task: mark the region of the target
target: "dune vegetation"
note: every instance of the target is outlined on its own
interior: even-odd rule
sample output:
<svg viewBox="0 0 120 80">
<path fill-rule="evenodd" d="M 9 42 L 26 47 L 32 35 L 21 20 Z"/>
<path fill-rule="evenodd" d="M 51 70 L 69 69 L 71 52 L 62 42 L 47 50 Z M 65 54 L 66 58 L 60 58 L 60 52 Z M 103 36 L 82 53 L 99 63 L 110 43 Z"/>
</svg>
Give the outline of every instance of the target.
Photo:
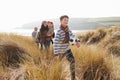
<svg viewBox="0 0 120 80">
<path fill-rule="evenodd" d="M 40 50 L 37 46 L 33 39 L 29 37 L 22 36 L 13 34 L 6 34 L 2 33 L 1 35 L 0 33 L 0 80 L 70 80 L 69 63 L 66 59 L 64 59 L 61 61 L 54 58 L 53 51 L 53 47 L 52 45 L 48 54 L 45 50 L 41 51 Z M 116 27 L 106 28 L 102 28 L 94 31 L 88 32 L 82 35 L 78 35 L 80 40 L 81 40 L 81 46 L 82 47 L 78 48 L 74 45 L 71 45 L 71 48 L 76 61 L 76 79 L 79 80 L 120 80 L 120 32 L 120 27 L 118 26 Z"/>
</svg>

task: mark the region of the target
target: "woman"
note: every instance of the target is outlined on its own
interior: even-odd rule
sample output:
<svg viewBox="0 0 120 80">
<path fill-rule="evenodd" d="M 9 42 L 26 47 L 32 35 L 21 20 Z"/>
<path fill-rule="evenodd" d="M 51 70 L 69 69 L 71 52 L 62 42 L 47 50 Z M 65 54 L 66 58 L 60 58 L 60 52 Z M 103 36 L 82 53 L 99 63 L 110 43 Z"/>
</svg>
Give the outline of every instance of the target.
<svg viewBox="0 0 120 80">
<path fill-rule="evenodd" d="M 48 44 L 47 39 L 47 33 L 49 29 L 48 26 L 48 22 L 47 21 L 43 21 L 40 29 L 38 38 L 41 45 L 41 51 L 43 48 L 43 44 L 48 52 L 48 46 L 47 42 Z"/>
<path fill-rule="evenodd" d="M 52 40 L 54 37 L 54 27 L 53 22 L 48 21 L 48 26 L 49 30 L 47 34 L 48 38 L 49 36 L 48 40 L 51 40 L 49 41 L 49 45 L 50 47 L 50 43 L 51 41 L 53 45 L 53 40 Z"/>
</svg>

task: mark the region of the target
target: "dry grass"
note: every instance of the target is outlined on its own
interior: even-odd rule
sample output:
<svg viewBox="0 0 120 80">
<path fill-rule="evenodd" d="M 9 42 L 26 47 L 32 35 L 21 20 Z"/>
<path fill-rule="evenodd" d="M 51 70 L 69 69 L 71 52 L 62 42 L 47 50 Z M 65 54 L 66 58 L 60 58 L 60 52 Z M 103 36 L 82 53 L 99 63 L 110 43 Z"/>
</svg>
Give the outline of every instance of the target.
<svg viewBox="0 0 120 80">
<path fill-rule="evenodd" d="M 58 61 L 56 62 L 53 58 L 53 50 L 51 47 L 50 53 L 46 53 L 46 51 L 44 51 L 40 52 L 40 51 L 33 39 L 29 37 L 20 36 L 12 34 L 0 34 L 0 79 L 5 80 L 14 80 L 18 79 L 18 78 L 23 80 L 24 77 L 25 79 L 26 80 L 64 80 L 64 76 L 61 63 L 60 60 L 58 63 Z"/>
<path fill-rule="evenodd" d="M 113 54 L 117 54 L 117 56 L 120 56 L 120 26 L 113 26 L 115 27 L 107 28 L 103 28 L 97 29 L 97 30 L 93 32 L 93 31 L 88 32 L 81 36 L 78 35 L 80 39 L 82 44 L 93 45 L 94 44 L 96 46 L 102 47 L 106 49 L 107 51 L 108 49 L 108 52 Z M 91 34 L 92 32 L 92 36 Z"/>
<path fill-rule="evenodd" d="M 115 55 L 120 56 L 120 31 L 116 31 L 118 32 L 114 32 L 110 35 L 112 36 L 110 36 L 100 44 L 103 45 L 104 49 L 105 47 L 106 49 L 107 50 L 111 53 Z"/>
<path fill-rule="evenodd" d="M 99 43 L 103 38 L 104 40 L 104 38 L 106 35 L 107 34 L 105 29 L 103 28 L 99 28 L 101 29 L 96 30 L 93 36 L 92 35 L 87 43 L 90 44 Z"/>
<path fill-rule="evenodd" d="M 83 43 L 84 43 L 88 42 L 89 38 L 93 36 L 94 34 L 94 32 L 88 32 L 83 35 L 77 37 L 82 40 L 80 41 Z"/>
<path fill-rule="evenodd" d="M 109 61 L 109 62 L 116 63 L 113 61 L 117 61 L 117 57 L 118 57 L 119 60 L 120 52 L 120 26 L 115 26 L 117 27 L 112 27 L 107 29 L 107 28 L 105 29 L 101 28 L 103 29 L 99 29 L 93 32 L 88 32 L 88 33 L 84 35 L 79 37 L 81 40 L 81 44 L 89 46 L 94 46 L 95 48 L 95 45 L 98 49 L 99 50 L 94 53 L 100 53 L 100 52 L 104 53 L 104 52 L 101 51 L 101 50 L 105 51 L 105 50 L 108 52 L 105 52 L 106 53 L 109 53 L 109 55 L 113 56 L 113 55 L 116 56 L 115 58 L 114 56 L 114 59 L 110 57 L 108 60 Z M 116 78 L 114 77 L 116 80 L 119 80 L 120 78 L 117 76 L 120 75 L 118 71 L 117 73 L 117 71 L 113 74 L 116 74 L 117 77 Z M 99 67 L 96 65 L 100 65 L 101 63 L 97 64 L 96 63 L 94 68 Z M 84 51 L 88 53 L 92 51 L 93 51 L 94 49 L 91 50 L 91 51 L 87 50 L 86 51 Z M 113 70 L 113 68 L 112 68 L 108 70 L 107 69 L 103 71 L 107 71 L 106 72 L 110 70 Z M 91 69 L 89 66 L 87 70 L 87 72 L 90 72 L 88 69 Z M 94 79 L 90 79 L 89 77 L 86 78 L 89 80 L 93 80 Z M 111 72 L 111 71 L 107 73 L 112 73 L 115 71 Z M 111 76 L 110 74 L 109 76 L 113 78 L 112 74 Z M 114 64 L 113 64 L 113 66 L 117 66 Z M 96 72 L 94 69 L 92 70 Z M 110 61 L 109 60 L 110 60 L 112 59 L 112 61 Z M 86 40 L 86 41 L 84 40 L 85 38 Z M 109 77 L 108 80 L 110 80 Z M 93 33 L 92 35 L 90 34 Z M 104 56 L 103 58 L 105 58 Z M 117 64 L 119 64 L 118 62 Z M 117 70 L 119 71 L 119 69 Z M 102 71 L 101 73 L 103 73 Z M 90 35 L 92 36 L 89 36 Z M 87 51 L 88 51 L 90 51 L 88 52 Z M 105 66 L 104 67 L 105 69 Z"/>
<path fill-rule="evenodd" d="M 102 28 L 100 28 L 95 31 L 91 31 L 84 34 L 82 36 L 78 35 L 80 40 L 81 40 L 82 43 L 87 44 L 93 44 L 97 43 L 95 44 L 99 43 L 103 38 L 104 40 L 104 38 L 106 35 L 107 34 L 106 29 Z"/>
<path fill-rule="evenodd" d="M 77 68 L 76 72 L 77 70 L 77 76 L 78 76 L 80 80 L 112 80 L 111 78 L 112 74 L 111 73 L 112 69 L 112 65 L 108 64 L 106 60 L 109 56 L 107 52 L 100 50 L 102 49 L 96 48 L 93 46 L 84 46 L 82 45 L 80 49 L 76 51 L 76 48 L 73 48 L 73 53 L 74 51 L 76 59 L 77 63 L 76 64 Z M 110 60 L 109 62 L 111 62 Z"/>
<path fill-rule="evenodd" d="M 69 65 L 69 64 L 66 60 L 60 61 L 55 59 L 53 55 L 53 49 L 52 45 L 49 53 L 46 53 L 46 51 L 40 51 L 33 40 L 29 37 L 20 36 L 12 34 L 0 34 L 0 80 L 17 80 L 15 79 L 24 80 L 70 80 Z M 106 47 L 106 46 L 110 45 L 114 46 L 118 46 L 120 45 L 116 45 L 118 40 L 115 39 L 114 45 L 112 45 L 112 40 L 111 43 L 105 42 L 108 41 L 109 36 L 107 30 L 103 30 L 99 29 L 101 30 L 97 30 L 100 36 L 102 37 L 97 37 L 99 41 L 93 41 L 93 43 L 98 43 L 100 44 L 92 45 L 88 45 L 82 44 L 80 48 L 78 48 L 75 46 L 71 46 L 73 54 L 74 54 L 76 61 L 76 76 L 77 80 L 120 80 L 120 68 L 119 70 L 120 64 L 120 57 L 117 57 L 111 54 L 108 54 L 111 52 L 107 51 L 108 47 Z M 96 32 L 92 32 L 91 34 L 87 33 L 87 35 L 89 35 L 86 40 L 88 42 L 92 38 L 94 37 Z M 105 43 L 107 43 L 106 44 L 105 48 L 103 49 L 101 45 Z M 111 48 L 113 52 L 118 51 L 112 47 Z M 18 67 L 13 67 L 13 65 L 15 66 L 16 64 L 20 66 Z M 102 33 L 102 32 L 105 32 L 104 37 Z M 4 65 L 4 66 L 2 65 L 3 63 Z M 116 28 L 115 31 L 117 30 Z M 112 33 L 114 32 L 113 30 Z M 9 61 L 10 59 L 10 63 Z"/>
<path fill-rule="evenodd" d="M 20 62 L 21 63 L 25 63 L 23 62 L 27 60 L 28 62 L 29 59 L 27 58 L 31 56 L 23 49 L 21 49 L 23 48 L 18 46 L 18 45 L 11 42 L 7 42 L 9 43 L 0 43 L 0 61 L 2 62 L 2 66 L 7 67 L 11 67 L 9 66 L 14 67 L 19 67 Z"/>
</svg>

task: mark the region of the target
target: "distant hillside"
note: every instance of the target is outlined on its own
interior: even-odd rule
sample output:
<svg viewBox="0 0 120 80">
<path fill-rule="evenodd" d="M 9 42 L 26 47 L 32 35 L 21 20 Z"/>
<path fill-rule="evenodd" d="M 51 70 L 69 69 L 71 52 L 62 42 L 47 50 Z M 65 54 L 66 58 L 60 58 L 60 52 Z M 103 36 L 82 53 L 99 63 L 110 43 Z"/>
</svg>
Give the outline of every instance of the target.
<svg viewBox="0 0 120 80">
<path fill-rule="evenodd" d="M 95 29 L 101 27 L 108 27 L 118 25 L 120 25 L 120 17 L 104 17 L 102 18 L 70 18 L 70 20 L 69 25 L 71 29 L 76 30 L 86 30 Z M 35 26 L 40 27 L 41 25 L 41 21 L 36 21 L 36 22 L 24 24 L 21 28 L 22 29 L 33 29 Z M 56 30 L 59 26 L 59 19 L 51 19 L 52 22 L 53 20 L 55 27 Z"/>
</svg>

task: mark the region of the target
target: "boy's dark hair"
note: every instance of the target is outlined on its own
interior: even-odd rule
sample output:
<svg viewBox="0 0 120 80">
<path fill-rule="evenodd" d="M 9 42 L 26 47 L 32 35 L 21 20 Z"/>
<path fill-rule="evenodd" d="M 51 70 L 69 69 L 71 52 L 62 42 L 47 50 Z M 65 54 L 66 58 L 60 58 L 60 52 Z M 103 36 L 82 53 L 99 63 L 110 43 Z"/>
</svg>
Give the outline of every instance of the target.
<svg viewBox="0 0 120 80">
<path fill-rule="evenodd" d="M 70 18 L 66 15 L 64 15 L 60 17 L 60 21 L 64 19 L 62 18 L 68 18 L 68 19 Z"/>
</svg>

